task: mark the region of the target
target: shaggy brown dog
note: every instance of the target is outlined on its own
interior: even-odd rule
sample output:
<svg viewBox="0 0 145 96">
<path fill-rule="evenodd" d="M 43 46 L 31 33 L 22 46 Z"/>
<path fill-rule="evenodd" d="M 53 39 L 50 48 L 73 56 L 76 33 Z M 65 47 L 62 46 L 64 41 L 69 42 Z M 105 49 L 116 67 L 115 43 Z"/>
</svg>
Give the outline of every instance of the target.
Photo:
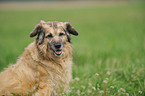
<svg viewBox="0 0 145 96">
<path fill-rule="evenodd" d="M 30 95 L 37 96 L 47 96 L 58 95 L 62 92 L 67 92 L 72 75 L 72 67 L 71 69 L 72 63 L 72 48 L 70 39 L 70 34 L 76 35 L 77 37 L 78 33 L 74 28 L 69 22 L 50 22 L 40 21 L 40 23 L 36 25 L 36 26 L 30 34 L 30 38 L 31 37 L 37 36 L 34 42 L 29 45 L 25 50 L 24 52 L 19 58 L 16 63 L 16 64 L 10 66 L 4 71 L 0 73 L 0 96 L 3 95 L 8 95 L 12 93 L 18 94 L 22 96 L 32 96 Z"/>
</svg>

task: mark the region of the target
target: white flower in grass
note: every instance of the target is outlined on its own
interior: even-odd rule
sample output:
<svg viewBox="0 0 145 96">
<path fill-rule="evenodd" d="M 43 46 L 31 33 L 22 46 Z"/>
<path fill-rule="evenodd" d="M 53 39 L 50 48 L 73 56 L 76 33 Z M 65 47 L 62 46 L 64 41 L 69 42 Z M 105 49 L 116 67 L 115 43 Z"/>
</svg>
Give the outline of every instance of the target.
<svg viewBox="0 0 145 96">
<path fill-rule="evenodd" d="M 94 75 L 99 76 L 99 74 L 97 73 Z"/>
<path fill-rule="evenodd" d="M 98 85 L 97 83 L 97 87 L 100 87 L 99 83 Z"/>
<path fill-rule="evenodd" d="M 90 87 L 93 85 L 91 83 L 87 83 L 89 84 L 89 88 Z"/>
<path fill-rule="evenodd" d="M 123 92 L 121 92 L 121 94 L 126 94 Z"/>
<path fill-rule="evenodd" d="M 104 91 L 102 90 L 100 90 L 99 93 L 104 93 Z"/>
<path fill-rule="evenodd" d="M 120 93 L 120 90 L 117 91 Z"/>
<path fill-rule="evenodd" d="M 75 79 L 75 81 L 79 81 L 80 80 L 77 76 Z"/>
<path fill-rule="evenodd" d="M 129 96 L 129 93 L 126 93 L 126 96 Z"/>
<path fill-rule="evenodd" d="M 141 93 L 142 95 L 142 91 L 138 91 L 140 95 Z"/>
<path fill-rule="evenodd" d="M 84 89 L 85 89 L 85 86 L 82 85 L 81 87 Z"/>
<path fill-rule="evenodd" d="M 84 95 L 86 93 L 82 92 L 81 91 L 81 95 Z"/>
<path fill-rule="evenodd" d="M 64 92 L 60 93 L 63 95 L 64 95 Z"/>
<path fill-rule="evenodd" d="M 94 87 L 91 88 L 95 91 L 96 91 L 96 88 Z"/>
<path fill-rule="evenodd" d="M 108 71 L 107 74 L 108 75 L 112 74 Z"/>
<path fill-rule="evenodd" d="M 126 92 L 126 90 L 122 88 L 120 88 L 121 91 Z"/>
<path fill-rule="evenodd" d="M 33 88 L 34 92 L 36 90 L 36 86 L 34 86 Z"/>
<path fill-rule="evenodd" d="M 98 87 L 97 90 L 100 90 Z"/>
<path fill-rule="evenodd" d="M 71 87 L 71 89 L 74 89 L 76 87 Z"/>
<path fill-rule="evenodd" d="M 92 93 L 92 91 L 88 89 L 87 91 L 88 93 Z"/>
<path fill-rule="evenodd" d="M 107 84 L 108 82 L 109 81 L 105 80 L 102 82 Z"/>
<path fill-rule="evenodd" d="M 68 92 L 70 93 L 71 91 L 69 88 Z"/>
<path fill-rule="evenodd" d="M 105 78 L 105 80 L 110 80 L 107 78 Z"/>
<path fill-rule="evenodd" d="M 110 86 L 110 88 L 114 89 L 114 86 Z"/>
<path fill-rule="evenodd" d="M 126 90 L 124 89 L 121 91 L 126 92 Z"/>
<path fill-rule="evenodd" d="M 79 96 L 80 94 L 80 90 L 77 90 L 76 94 L 77 93 Z"/>
</svg>

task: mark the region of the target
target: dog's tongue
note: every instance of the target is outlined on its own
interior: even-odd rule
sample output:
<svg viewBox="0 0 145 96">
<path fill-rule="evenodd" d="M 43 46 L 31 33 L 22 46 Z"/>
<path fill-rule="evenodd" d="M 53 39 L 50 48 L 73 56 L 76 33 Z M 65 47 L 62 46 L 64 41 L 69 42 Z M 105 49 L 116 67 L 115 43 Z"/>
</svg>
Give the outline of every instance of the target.
<svg viewBox="0 0 145 96">
<path fill-rule="evenodd" d="M 61 54 L 61 51 L 56 51 L 56 54 Z"/>
</svg>

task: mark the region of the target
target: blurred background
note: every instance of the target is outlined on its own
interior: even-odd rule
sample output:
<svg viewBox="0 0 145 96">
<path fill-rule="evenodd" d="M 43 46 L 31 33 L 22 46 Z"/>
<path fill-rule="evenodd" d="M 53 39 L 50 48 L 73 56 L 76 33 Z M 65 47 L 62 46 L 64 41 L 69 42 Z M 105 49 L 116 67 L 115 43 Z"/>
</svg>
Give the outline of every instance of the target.
<svg viewBox="0 0 145 96">
<path fill-rule="evenodd" d="M 120 95 L 117 90 L 120 88 L 125 88 L 126 94 L 128 93 L 131 95 L 143 96 L 145 88 L 145 65 L 144 67 L 145 61 L 145 4 L 144 0 L 88 0 L 0 0 L 0 71 L 4 70 L 10 64 L 14 64 L 16 61 L 18 56 L 20 56 L 28 45 L 29 44 L 34 41 L 34 38 L 29 38 L 29 34 L 40 20 L 49 21 L 58 21 L 69 22 L 79 31 L 79 37 L 72 36 L 72 41 L 73 45 L 74 55 L 73 62 L 74 60 L 73 71 L 73 78 L 77 77 L 83 80 L 82 81 L 73 85 L 76 89 L 70 94 L 75 94 L 76 90 L 81 89 L 80 84 L 87 86 L 88 82 L 91 82 L 97 89 L 97 84 L 103 84 L 103 79 L 107 77 L 105 77 L 106 72 L 110 72 L 111 74 L 109 78 L 110 82 L 104 87 L 100 87 L 104 90 L 109 90 L 109 86 L 113 85 L 116 89 L 110 93 L 105 93 L 110 95 L 113 94 Z M 92 76 L 96 73 L 100 74 L 100 78 L 94 80 Z"/>
</svg>

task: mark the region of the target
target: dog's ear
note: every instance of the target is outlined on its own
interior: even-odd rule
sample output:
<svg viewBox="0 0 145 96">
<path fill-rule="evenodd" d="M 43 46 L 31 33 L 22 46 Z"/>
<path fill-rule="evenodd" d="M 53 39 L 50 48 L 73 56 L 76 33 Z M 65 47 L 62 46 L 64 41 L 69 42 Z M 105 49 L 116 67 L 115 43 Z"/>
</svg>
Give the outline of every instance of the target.
<svg viewBox="0 0 145 96">
<path fill-rule="evenodd" d="M 36 41 L 39 45 L 43 43 L 44 39 L 45 33 L 41 25 L 42 24 L 37 24 L 33 30 L 30 34 L 30 37 L 35 37 L 37 35 Z"/>
<path fill-rule="evenodd" d="M 69 23 L 71 22 L 67 22 L 63 23 L 66 25 L 66 35 L 68 39 L 68 42 L 71 42 L 70 39 L 71 41 L 71 37 L 70 34 L 77 36 L 78 34 L 78 33 L 74 27 Z"/>
<path fill-rule="evenodd" d="M 71 34 L 77 36 L 78 34 L 77 30 L 69 23 L 71 22 L 65 22 L 66 26 L 66 30 Z"/>
<path fill-rule="evenodd" d="M 34 37 L 35 36 L 39 33 L 41 32 L 41 25 L 39 24 L 38 23 L 30 34 L 30 37 Z"/>
</svg>

